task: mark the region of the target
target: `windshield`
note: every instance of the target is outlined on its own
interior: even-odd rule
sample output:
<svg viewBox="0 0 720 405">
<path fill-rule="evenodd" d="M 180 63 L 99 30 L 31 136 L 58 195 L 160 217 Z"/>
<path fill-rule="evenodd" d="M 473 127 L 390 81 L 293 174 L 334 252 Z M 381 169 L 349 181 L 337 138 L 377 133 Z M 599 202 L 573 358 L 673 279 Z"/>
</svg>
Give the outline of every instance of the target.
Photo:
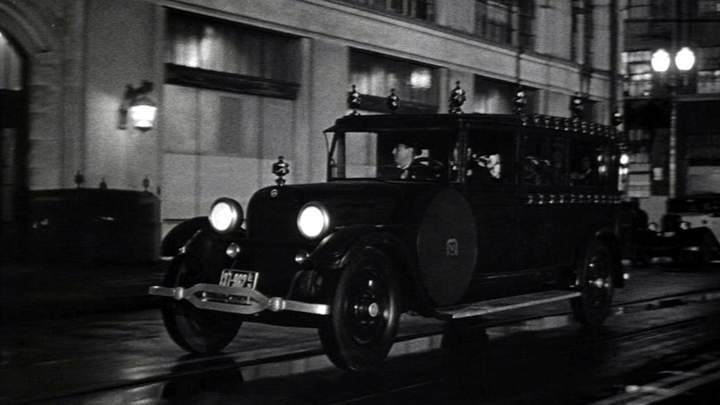
<svg viewBox="0 0 720 405">
<path fill-rule="evenodd" d="M 332 140 L 330 178 L 350 179 L 355 178 L 370 178 L 386 180 L 427 181 L 442 181 L 448 178 L 448 145 L 450 136 L 446 133 L 427 131 L 422 132 L 398 131 L 396 132 L 358 132 L 336 133 Z"/>
</svg>

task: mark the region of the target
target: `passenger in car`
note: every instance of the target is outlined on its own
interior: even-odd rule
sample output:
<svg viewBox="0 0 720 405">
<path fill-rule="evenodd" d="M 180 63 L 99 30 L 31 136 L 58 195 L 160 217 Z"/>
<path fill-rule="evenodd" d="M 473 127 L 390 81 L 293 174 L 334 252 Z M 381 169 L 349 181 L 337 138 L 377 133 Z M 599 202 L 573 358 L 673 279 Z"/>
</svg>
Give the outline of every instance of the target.
<svg viewBox="0 0 720 405">
<path fill-rule="evenodd" d="M 501 174 L 501 161 L 499 153 L 479 155 L 473 152 L 472 148 L 466 148 L 466 178 L 471 181 L 477 181 L 485 183 L 493 183 L 499 181 Z M 459 164 L 458 147 L 453 148 L 453 159 L 451 162 L 451 178 L 457 180 L 457 173 L 459 169 Z"/>
<path fill-rule="evenodd" d="M 590 157 L 584 156 L 581 160 L 581 166 L 578 170 L 571 172 L 569 176 L 572 185 L 587 185 L 591 183 L 592 177 L 593 169 Z"/>
<path fill-rule="evenodd" d="M 482 181 L 487 182 L 495 182 L 500 179 L 501 173 L 501 162 L 499 154 L 495 153 L 496 154 L 477 155 L 473 153 L 468 161 L 468 172 L 467 176 L 470 177 L 478 178 Z"/>
<path fill-rule="evenodd" d="M 400 173 L 399 178 L 405 180 L 426 180 L 435 179 L 440 176 L 442 169 L 442 165 L 438 162 L 428 158 L 421 156 L 421 150 L 419 146 L 411 140 L 402 140 L 393 148 L 392 152 L 396 167 L 400 169 Z"/>
<path fill-rule="evenodd" d="M 551 163 L 546 159 L 541 159 L 532 155 L 526 155 L 523 161 L 523 181 L 525 184 L 538 185 L 548 185 L 553 183 L 552 169 Z"/>
</svg>

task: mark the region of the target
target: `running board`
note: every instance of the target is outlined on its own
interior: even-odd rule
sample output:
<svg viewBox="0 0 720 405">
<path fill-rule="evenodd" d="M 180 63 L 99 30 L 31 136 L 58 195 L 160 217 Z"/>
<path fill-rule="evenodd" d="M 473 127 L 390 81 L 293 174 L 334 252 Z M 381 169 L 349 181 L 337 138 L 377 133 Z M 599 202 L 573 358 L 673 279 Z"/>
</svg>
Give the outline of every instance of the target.
<svg viewBox="0 0 720 405">
<path fill-rule="evenodd" d="M 513 296 L 472 303 L 460 306 L 441 308 L 437 309 L 436 312 L 439 318 L 444 320 L 459 319 L 478 316 L 532 306 L 579 297 L 581 293 L 565 290 L 552 290 L 535 293 Z"/>
</svg>

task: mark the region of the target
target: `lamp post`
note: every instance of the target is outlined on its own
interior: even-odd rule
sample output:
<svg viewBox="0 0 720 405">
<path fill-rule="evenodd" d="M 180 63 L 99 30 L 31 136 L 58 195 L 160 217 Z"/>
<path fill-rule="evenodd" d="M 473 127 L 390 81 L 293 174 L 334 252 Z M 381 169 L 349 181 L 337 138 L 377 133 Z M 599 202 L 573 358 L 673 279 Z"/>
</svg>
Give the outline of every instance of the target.
<svg viewBox="0 0 720 405">
<path fill-rule="evenodd" d="M 661 48 L 652 53 L 651 64 L 653 71 L 663 74 L 669 71 L 670 75 L 670 103 L 671 105 L 668 149 L 668 198 L 676 197 L 677 171 L 677 86 L 678 72 L 683 73 L 692 69 L 695 63 L 695 56 L 692 50 L 687 47 L 682 47 L 675 55 L 673 59 L 667 51 Z M 674 69 L 671 69 L 672 60 L 674 59 Z"/>
</svg>

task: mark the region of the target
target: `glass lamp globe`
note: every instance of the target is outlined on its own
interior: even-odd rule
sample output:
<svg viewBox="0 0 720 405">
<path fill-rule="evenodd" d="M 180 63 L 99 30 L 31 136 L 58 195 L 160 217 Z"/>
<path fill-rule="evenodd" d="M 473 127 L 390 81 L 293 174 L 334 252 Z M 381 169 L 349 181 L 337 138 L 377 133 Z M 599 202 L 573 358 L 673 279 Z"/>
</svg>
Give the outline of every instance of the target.
<svg viewBox="0 0 720 405">
<path fill-rule="evenodd" d="M 680 71 L 686 71 L 691 70 L 695 63 L 695 57 L 694 53 L 691 49 L 687 47 L 682 47 L 677 53 L 675 57 L 675 64 Z"/>
<path fill-rule="evenodd" d="M 141 96 L 134 100 L 128 110 L 129 116 L 133 126 L 142 131 L 146 131 L 152 129 L 154 126 L 157 110 L 157 108 L 154 102 L 146 96 Z"/>
<path fill-rule="evenodd" d="M 663 49 L 659 49 L 654 52 L 651 58 L 651 66 L 654 71 L 659 72 L 666 72 L 670 66 L 671 60 L 669 53 Z"/>
</svg>

